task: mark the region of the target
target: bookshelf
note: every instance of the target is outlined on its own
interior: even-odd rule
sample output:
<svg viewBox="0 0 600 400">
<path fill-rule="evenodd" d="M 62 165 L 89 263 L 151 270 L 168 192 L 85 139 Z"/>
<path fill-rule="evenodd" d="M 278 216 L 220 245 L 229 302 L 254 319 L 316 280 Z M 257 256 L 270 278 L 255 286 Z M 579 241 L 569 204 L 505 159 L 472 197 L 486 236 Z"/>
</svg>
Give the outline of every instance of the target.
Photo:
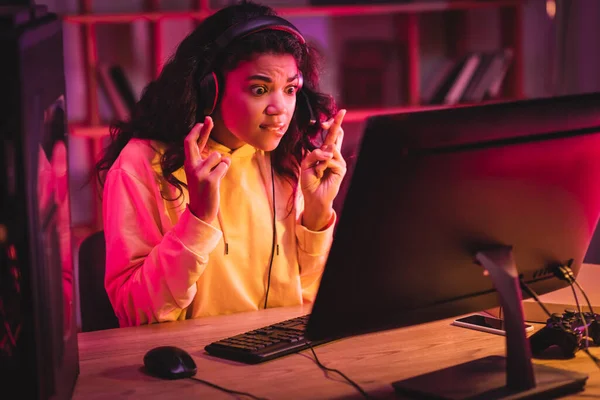
<svg viewBox="0 0 600 400">
<path fill-rule="evenodd" d="M 513 48 L 515 56 L 505 79 L 502 93 L 505 98 L 521 98 L 523 94 L 522 27 L 522 5 L 520 0 L 448 0 L 389 4 L 288 7 L 277 7 L 277 11 L 281 16 L 298 17 L 325 16 L 333 17 L 356 16 L 367 18 L 371 15 L 393 15 L 401 61 L 405 67 L 401 72 L 400 80 L 403 84 L 405 104 L 397 107 L 376 109 L 349 109 L 346 121 L 359 121 L 370 115 L 390 111 L 410 111 L 421 108 L 419 37 L 419 18 L 422 13 L 443 12 L 447 21 L 446 36 L 447 50 L 448 56 L 457 56 L 467 51 L 465 38 L 468 33 L 468 27 L 465 18 L 465 11 L 482 8 L 494 8 L 500 10 L 501 47 Z M 198 22 L 215 12 L 210 6 L 208 0 L 195 0 L 189 10 L 181 11 L 160 11 L 158 0 L 144 0 L 145 9 L 139 12 L 98 14 L 92 12 L 92 0 L 79 0 L 80 13 L 62 16 L 66 23 L 79 25 L 81 30 L 81 45 L 86 86 L 87 117 L 82 121 L 71 121 L 70 126 L 71 134 L 96 137 L 107 133 L 107 128 L 99 116 L 97 66 L 99 61 L 96 46 L 96 25 L 132 23 L 141 20 L 148 21 L 148 33 L 150 48 L 149 76 L 157 77 L 160 72 L 161 36 L 161 23 L 166 20 L 191 19 Z"/>
<path fill-rule="evenodd" d="M 522 0 L 453 0 L 441 1 L 430 0 L 419 2 L 409 2 L 366 5 L 350 5 L 287 7 L 275 7 L 279 15 L 290 17 L 340 17 L 365 18 L 382 16 L 392 18 L 393 28 L 392 34 L 402 68 L 398 71 L 398 80 L 402 89 L 400 104 L 375 108 L 349 108 L 345 119 L 348 135 L 344 145 L 351 146 L 355 140 L 351 136 L 368 116 L 392 112 L 408 112 L 448 106 L 431 106 L 422 103 L 421 76 L 423 72 L 423 62 L 420 51 L 423 30 L 429 29 L 424 16 L 428 13 L 442 13 L 445 29 L 443 34 L 446 57 L 459 57 L 469 50 L 468 36 L 469 32 L 467 11 L 479 9 L 497 10 L 499 16 L 498 31 L 499 39 L 498 47 L 513 49 L 514 57 L 502 85 L 502 97 L 512 99 L 523 98 L 522 15 Z M 84 76 L 85 90 L 81 101 L 85 103 L 85 115 L 82 119 L 69 121 L 69 131 L 71 135 L 90 141 L 87 160 L 95 160 L 100 152 L 109 132 L 107 124 L 101 117 L 98 93 L 99 89 L 98 70 L 103 60 L 99 59 L 97 28 L 131 24 L 141 21 L 147 22 L 143 33 L 148 40 L 148 61 L 142 72 L 149 77 L 158 77 L 162 63 L 161 56 L 165 47 L 164 37 L 161 33 L 165 22 L 174 21 L 192 21 L 195 25 L 217 10 L 210 7 L 210 0 L 191 0 L 186 10 L 162 10 L 160 0 L 143 0 L 143 10 L 138 12 L 116 13 L 97 13 L 93 11 L 93 0 L 79 0 L 79 13 L 63 15 L 63 21 L 73 26 L 80 31 L 80 54 Z M 93 216 L 84 224 L 92 230 L 101 229 L 101 208 L 98 203 L 89 205 Z M 90 196 L 98 202 L 98 192 Z"/>
</svg>

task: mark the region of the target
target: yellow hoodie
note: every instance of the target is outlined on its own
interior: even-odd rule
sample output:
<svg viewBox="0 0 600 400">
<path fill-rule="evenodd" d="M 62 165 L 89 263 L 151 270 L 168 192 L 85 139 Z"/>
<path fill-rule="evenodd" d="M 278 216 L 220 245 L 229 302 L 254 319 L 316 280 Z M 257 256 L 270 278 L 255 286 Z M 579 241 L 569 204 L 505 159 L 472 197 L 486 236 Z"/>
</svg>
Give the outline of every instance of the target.
<svg viewBox="0 0 600 400">
<path fill-rule="evenodd" d="M 107 174 L 103 197 L 104 232 L 106 239 L 106 289 L 121 326 L 127 326 L 254 310 L 264 307 L 272 245 L 273 222 L 270 154 L 246 145 L 233 151 L 211 140 L 208 144 L 209 148 L 231 157 L 231 165 L 221 183 L 219 217 L 210 225 L 196 218 L 187 208 L 189 199 L 187 190 L 177 199 L 179 192 L 162 178 L 159 156 L 164 149 L 161 143 L 133 138 L 125 147 Z M 291 186 L 275 175 L 277 244 L 271 272 L 268 307 L 297 305 L 314 299 L 333 236 L 335 214 L 324 231 L 310 231 L 301 225 L 303 201 L 299 188 L 294 202 L 290 202 Z M 187 181 L 181 168 L 174 175 L 182 181 Z"/>
</svg>

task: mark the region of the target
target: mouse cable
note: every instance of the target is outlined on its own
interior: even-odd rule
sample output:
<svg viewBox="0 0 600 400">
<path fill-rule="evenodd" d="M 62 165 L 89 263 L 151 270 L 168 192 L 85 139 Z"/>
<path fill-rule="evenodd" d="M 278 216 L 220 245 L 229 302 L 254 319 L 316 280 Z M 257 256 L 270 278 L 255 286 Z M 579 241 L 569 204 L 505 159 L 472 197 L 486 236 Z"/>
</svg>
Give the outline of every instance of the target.
<svg viewBox="0 0 600 400">
<path fill-rule="evenodd" d="M 371 398 L 359 385 L 349 378 L 343 373 L 340 370 L 327 367 L 322 364 L 318 358 L 312 346 L 309 341 L 308 345 L 314 357 L 315 361 L 320 368 L 326 371 L 333 372 L 338 374 L 342 377 L 348 382 L 367 399 Z"/>
<path fill-rule="evenodd" d="M 192 377 L 187 378 L 189 379 L 200 382 L 204 384 L 214 388 L 230 394 L 237 395 L 246 396 L 256 400 L 268 400 L 265 398 L 261 398 L 246 392 L 237 391 L 225 388 L 210 382 L 206 381 L 202 379 L 198 378 L 192 376 Z"/>
<path fill-rule="evenodd" d="M 552 318 L 552 315 L 547 308 L 539 298 L 539 297 L 521 278 L 520 281 L 521 288 L 537 302 L 548 316 L 550 318 Z M 600 360 L 590 352 L 587 347 L 582 350 L 586 353 L 600 370 Z M 567 332 L 567 328 L 561 322 L 559 325 L 563 331 Z"/>
</svg>

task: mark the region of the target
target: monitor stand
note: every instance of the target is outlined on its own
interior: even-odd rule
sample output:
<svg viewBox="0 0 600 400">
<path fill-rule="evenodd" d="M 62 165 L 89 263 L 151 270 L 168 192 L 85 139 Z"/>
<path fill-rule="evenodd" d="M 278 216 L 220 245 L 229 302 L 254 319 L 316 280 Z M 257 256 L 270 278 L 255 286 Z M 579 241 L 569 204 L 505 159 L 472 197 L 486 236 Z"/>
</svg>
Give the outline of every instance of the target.
<svg viewBox="0 0 600 400">
<path fill-rule="evenodd" d="M 405 380 L 396 382 L 392 384 L 398 394 L 421 399 L 508 399 L 553 398 L 582 390 L 588 377 L 583 374 L 532 363 L 529 342 L 526 336 L 522 305 L 522 298 L 517 270 L 510 247 L 501 247 L 496 249 L 478 252 L 475 259 L 488 271 L 498 293 L 501 305 L 504 311 L 504 320 L 506 335 L 506 357 L 498 356 L 487 357 Z"/>
</svg>

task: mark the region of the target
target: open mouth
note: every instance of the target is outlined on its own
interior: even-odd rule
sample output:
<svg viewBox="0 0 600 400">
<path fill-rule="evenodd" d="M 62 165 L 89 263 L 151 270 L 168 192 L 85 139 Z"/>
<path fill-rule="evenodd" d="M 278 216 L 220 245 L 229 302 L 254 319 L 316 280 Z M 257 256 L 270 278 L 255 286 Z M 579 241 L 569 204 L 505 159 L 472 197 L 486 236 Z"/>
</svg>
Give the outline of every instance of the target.
<svg viewBox="0 0 600 400">
<path fill-rule="evenodd" d="M 263 124 L 259 127 L 263 130 L 274 133 L 281 134 L 285 133 L 286 128 L 284 124 L 277 124 L 271 125 Z"/>
</svg>

